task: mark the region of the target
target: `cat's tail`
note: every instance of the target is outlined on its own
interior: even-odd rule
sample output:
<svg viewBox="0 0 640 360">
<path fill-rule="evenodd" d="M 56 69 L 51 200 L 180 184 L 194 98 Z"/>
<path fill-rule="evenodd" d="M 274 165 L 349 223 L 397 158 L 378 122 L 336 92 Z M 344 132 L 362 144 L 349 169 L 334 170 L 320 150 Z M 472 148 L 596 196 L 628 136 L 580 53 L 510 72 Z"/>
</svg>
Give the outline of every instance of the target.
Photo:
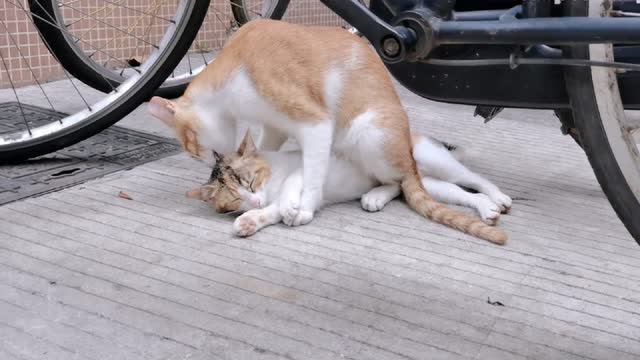
<svg viewBox="0 0 640 360">
<path fill-rule="evenodd" d="M 498 228 L 486 224 L 479 219 L 472 216 L 448 207 L 443 204 L 438 202 L 431 198 L 424 188 L 421 180 L 417 172 L 413 171 L 412 174 L 407 175 L 401 184 L 401 187 L 405 198 L 410 207 L 423 216 L 428 218 L 436 222 L 456 229 L 473 236 L 501 245 L 505 244 L 508 238 L 505 232 Z"/>
</svg>

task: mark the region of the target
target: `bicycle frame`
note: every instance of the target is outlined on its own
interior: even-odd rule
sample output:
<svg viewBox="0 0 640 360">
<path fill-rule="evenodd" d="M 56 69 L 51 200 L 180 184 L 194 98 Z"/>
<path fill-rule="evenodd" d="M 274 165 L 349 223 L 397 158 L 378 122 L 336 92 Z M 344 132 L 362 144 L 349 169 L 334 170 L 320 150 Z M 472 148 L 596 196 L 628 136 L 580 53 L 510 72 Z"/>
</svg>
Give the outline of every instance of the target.
<svg viewBox="0 0 640 360">
<path fill-rule="evenodd" d="M 509 59 L 517 49 L 528 46 L 532 49 L 525 55 L 535 57 L 558 56 L 547 45 L 556 46 L 593 43 L 640 44 L 640 18 L 623 18 L 549 17 L 562 12 L 562 5 L 554 5 L 553 0 L 490 0 L 481 2 L 470 0 L 371 0 L 369 9 L 355 0 L 320 0 L 327 6 L 361 32 L 376 49 L 396 79 L 409 89 L 424 97 L 440 101 L 479 105 L 557 109 L 570 107 L 561 66 L 550 65 L 520 66 L 514 68 L 507 65 L 462 67 L 428 64 L 420 61 L 428 58 L 465 60 L 470 59 Z M 625 108 L 640 109 L 640 92 L 632 90 L 640 87 L 640 73 L 628 72 L 619 75 L 619 82 Z M 616 61 L 640 63 L 640 47 L 616 47 Z M 640 11 L 640 5 L 633 1 L 603 2 L 626 11 Z M 465 12 L 455 12 L 456 9 L 473 10 Z M 611 10 L 605 6 L 602 11 Z"/>
</svg>

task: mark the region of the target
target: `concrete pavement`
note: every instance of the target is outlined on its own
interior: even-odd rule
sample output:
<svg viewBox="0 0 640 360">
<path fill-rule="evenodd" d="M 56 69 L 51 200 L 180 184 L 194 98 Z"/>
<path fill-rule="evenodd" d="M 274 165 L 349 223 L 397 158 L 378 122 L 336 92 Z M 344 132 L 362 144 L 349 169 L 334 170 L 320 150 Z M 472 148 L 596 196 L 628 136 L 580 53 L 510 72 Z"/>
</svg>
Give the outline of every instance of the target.
<svg viewBox="0 0 640 360">
<path fill-rule="evenodd" d="M 336 205 L 320 212 L 314 222 L 301 228 L 271 227 L 246 240 L 230 236 L 232 217 L 217 215 L 202 203 L 185 200 L 183 192 L 209 175 L 205 167 L 181 154 L 51 194 L 0 207 L 0 359 L 424 359 L 640 359 L 640 248 L 624 229 L 600 189 L 584 155 L 569 137 L 563 137 L 551 112 L 508 110 L 485 126 L 471 108 L 429 102 L 403 91 L 402 96 L 416 131 L 421 131 L 466 148 L 466 164 L 498 184 L 515 201 L 511 214 L 504 216 L 499 224 L 510 234 L 510 242 L 502 248 L 464 235 L 419 217 L 398 200 L 376 214 L 366 213 L 355 203 Z M 167 130 L 146 115 L 143 106 L 119 124 L 161 135 Z M 119 199 L 118 192 L 125 191 L 133 200 Z"/>
</svg>

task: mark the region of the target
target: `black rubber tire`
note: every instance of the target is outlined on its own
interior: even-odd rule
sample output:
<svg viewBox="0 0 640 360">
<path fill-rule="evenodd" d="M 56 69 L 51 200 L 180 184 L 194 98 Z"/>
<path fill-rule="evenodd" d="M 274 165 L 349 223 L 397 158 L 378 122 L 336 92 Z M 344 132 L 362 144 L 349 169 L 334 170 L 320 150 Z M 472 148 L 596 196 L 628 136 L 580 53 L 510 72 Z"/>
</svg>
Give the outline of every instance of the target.
<svg viewBox="0 0 640 360">
<path fill-rule="evenodd" d="M 174 69 L 186 53 L 197 34 L 204 19 L 210 0 L 198 0 L 192 2 L 192 6 L 186 10 L 186 21 L 181 24 L 181 31 L 175 42 L 171 42 L 163 52 L 157 66 L 153 66 L 125 95 L 110 104 L 95 115 L 95 119 L 89 122 L 85 121 L 76 125 L 29 142 L 19 143 L 14 146 L 6 146 L 0 147 L 0 163 L 17 162 L 56 151 L 79 142 L 96 134 L 112 125 L 127 115 L 152 96 L 154 92 Z"/>
<path fill-rule="evenodd" d="M 596 93 L 590 68 L 574 67 L 566 67 L 565 72 L 566 85 L 571 102 L 575 124 L 580 136 L 580 140 L 599 183 L 616 213 L 635 240 L 640 244 L 640 201 L 636 197 L 627 182 L 617 161 L 606 134 L 596 99 Z M 588 12 L 588 2 L 580 1 L 566 2 L 567 16 L 586 16 Z M 572 46 L 569 50 L 571 57 L 587 60 L 590 56 L 588 46 L 583 45 L 579 46 Z"/>
<path fill-rule="evenodd" d="M 251 20 L 251 16 L 244 11 L 244 6 L 245 0 L 230 0 L 232 12 L 235 19 L 239 25 L 243 25 Z M 283 17 L 286 11 L 289 4 L 290 0 L 278 0 L 274 7 L 272 12 L 269 17 L 270 19 L 279 20 Z"/>
</svg>

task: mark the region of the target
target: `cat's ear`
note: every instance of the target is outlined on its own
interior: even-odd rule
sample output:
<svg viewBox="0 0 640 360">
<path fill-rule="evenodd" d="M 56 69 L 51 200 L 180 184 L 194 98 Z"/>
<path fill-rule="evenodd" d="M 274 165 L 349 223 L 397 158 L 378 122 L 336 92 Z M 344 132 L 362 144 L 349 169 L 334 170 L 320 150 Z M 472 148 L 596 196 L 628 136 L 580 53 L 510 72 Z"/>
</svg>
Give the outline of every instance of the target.
<svg viewBox="0 0 640 360">
<path fill-rule="evenodd" d="M 216 164 L 222 163 L 224 158 L 224 156 L 223 155 L 219 153 L 214 150 L 212 152 L 215 160 L 216 162 Z"/>
<path fill-rule="evenodd" d="M 240 145 L 237 151 L 238 155 L 243 156 L 248 156 L 253 154 L 258 151 L 257 150 L 257 149 L 251 135 L 249 130 L 247 130 L 243 140 Z"/>
<path fill-rule="evenodd" d="M 197 187 L 197 188 L 190 190 L 186 193 L 186 197 L 190 199 L 201 200 L 203 200 L 202 195 L 201 187 Z"/>
<path fill-rule="evenodd" d="M 176 124 L 176 116 L 175 118 L 176 110 L 176 104 L 169 100 L 156 96 L 154 96 L 150 101 L 148 107 L 150 113 L 155 117 L 163 121 L 167 125 L 172 128 L 174 128 Z"/>
</svg>

